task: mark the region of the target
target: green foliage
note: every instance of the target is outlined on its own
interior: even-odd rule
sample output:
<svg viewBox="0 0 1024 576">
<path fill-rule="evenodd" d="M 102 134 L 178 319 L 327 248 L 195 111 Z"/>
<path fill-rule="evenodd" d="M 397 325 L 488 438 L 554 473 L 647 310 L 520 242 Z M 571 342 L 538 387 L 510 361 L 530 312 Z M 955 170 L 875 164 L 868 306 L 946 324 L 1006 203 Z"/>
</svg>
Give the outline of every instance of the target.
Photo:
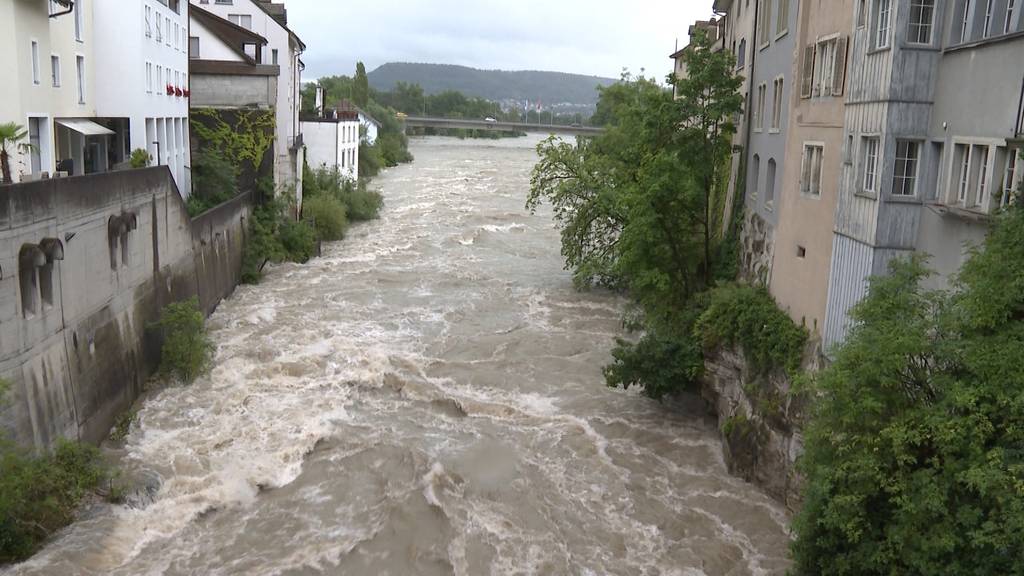
<svg viewBox="0 0 1024 576">
<path fill-rule="evenodd" d="M 287 217 L 280 222 L 278 230 L 279 240 L 288 261 L 304 263 L 316 255 L 317 247 L 317 239 L 315 230 L 306 222 L 299 222 Z"/>
<path fill-rule="evenodd" d="M 338 201 L 344 207 L 347 218 L 354 222 L 376 219 L 383 204 L 383 197 L 379 192 L 368 189 L 366 181 L 362 180 L 356 182 L 341 175 L 340 171 L 323 168 L 312 170 L 306 165 L 304 169 L 304 195 L 306 199 L 328 196 Z"/>
<path fill-rule="evenodd" d="M 378 144 L 371 145 L 364 141 L 360 143 L 358 157 L 358 172 L 361 178 L 371 178 L 378 175 L 385 165 L 385 160 L 380 145 Z"/>
<path fill-rule="evenodd" d="M 132 168 L 137 169 L 144 168 L 150 166 L 152 161 L 152 157 L 148 151 L 142 148 L 137 148 L 131 152 L 129 161 Z"/>
<path fill-rule="evenodd" d="M 94 447 L 62 440 L 57 445 L 53 453 L 36 456 L 29 455 L 5 441 L 0 442 L 0 564 L 22 560 L 33 554 L 49 536 L 72 521 L 77 507 L 85 495 L 96 489 L 107 476 L 107 471 L 100 461 L 99 451 Z"/>
<path fill-rule="evenodd" d="M 619 339 L 612 353 L 614 362 L 603 369 L 608 386 L 626 389 L 632 386 L 641 386 L 646 396 L 657 399 L 687 390 L 693 390 L 703 372 L 703 356 L 699 346 L 694 339 L 685 333 L 668 336 L 649 331 L 635 344 Z"/>
<path fill-rule="evenodd" d="M 114 424 L 109 436 L 109 440 L 116 442 L 123 442 L 127 437 L 130 431 L 132 425 L 137 419 L 137 412 L 130 410 L 119 415 Z"/>
<path fill-rule="evenodd" d="M 203 150 L 217 150 L 224 157 L 235 163 L 237 169 L 243 162 L 247 162 L 256 169 L 260 166 L 266 152 L 274 142 L 275 126 L 276 121 L 274 111 L 258 109 L 225 111 L 211 108 L 192 108 L 190 112 L 190 129 L 197 136 Z"/>
<path fill-rule="evenodd" d="M 369 84 L 364 64 L 358 61 L 353 84 L 352 99 L 356 106 L 364 107 L 368 104 L 369 98 Z"/>
<path fill-rule="evenodd" d="M 336 198 L 330 195 L 319 195 L 305 200 L 303 206 L 303 220 L 311 224 L 315 232 L 316 238 L 322 241 L 337 241 L 343 238 L 348 227 L 348 223 L 345 206 Z"/>
<path fill-rule="evenodd" d="M 984 245 L 965 263 L 954 293 L 928 291 L 921 286 L 928 273 L 920 259 L 895 263 L 890 276 L 873 280 L 867 297 L 853 312 L 854 325 L 845 345 L 836 351 L 835 362 L 815 379 L 817 403 L 806 433 L 806 452 L 802 464 L 807 483 L 804 508 L 794 526 L 797 537 L 793 545 L 797 574 L 947 574 L 951 575 L 1024 574 L 1024 367 L 1024 212 L 1015 208 L 999 218 Z"/>
<path fill-rule="evenodd" d="M 161 351 L 160 371 L 163 376 L 176 378 L 185 383 L 190 383 L 209 369 L 212 360 L 213 346 L 206 331 L 204 313 L 200 310 L 198 300 L 194 297 L 186 301 L 168 304 L 162 311 L 160 320 L 156 324 L 163 334 L 163 344 Z"/>
<path fill-rule="evenodd" d="M 752 369 L 761 374 L 765 374 L 773 370 L 782 369 L 792 375 L 799 371 L 804 349 L 808 336 L 807 331 L 793 323 L 789 316 L 779 308 L 767 290 L 744 285 L 728 284 L 713 289 L 709 296 L 709 306 L 696 323 L 695 332 L 706 350 L 728 345 L 741 347 Z"/>
<path fill-rule="evenodd" d="M 227 159 L 219 149 L 213 148 L 208 148 L 194 155 L 192 167 L 193 181 L 193 193 L 188 197 L 187 205 L 190 216 L 196 216 L 234 198 L 237 193 L 237 182 L 238 170 L 237 165 Z"/>
<path fill-rule="evenodd" d="M 290 211 L 287 206 L 278 200 L 270 200 L 254 208 L 248 238 L 243 251 L 242 274 L 242 282 L 250 284 L 258 283 L 261 278 L 263 269 L 267 263 L 295 262 L 304 263 L 316 254 L 317 246 L 316 232 L 308 222 L 296 222 L 290 215 Z"/>
<path fill-rule="evenodd" d="M 20 151 L 25 151 L 31 148 L 31 144 L 26 143 L 21 141 L 28 137 L 28 133 L 23 126 L 13 122 L 7 123 L 0 123 L 0 184 L 8 184 L 12 183 L 9 155 L 10 151 L 8 147 L 12 147 Z"/>
</svg>

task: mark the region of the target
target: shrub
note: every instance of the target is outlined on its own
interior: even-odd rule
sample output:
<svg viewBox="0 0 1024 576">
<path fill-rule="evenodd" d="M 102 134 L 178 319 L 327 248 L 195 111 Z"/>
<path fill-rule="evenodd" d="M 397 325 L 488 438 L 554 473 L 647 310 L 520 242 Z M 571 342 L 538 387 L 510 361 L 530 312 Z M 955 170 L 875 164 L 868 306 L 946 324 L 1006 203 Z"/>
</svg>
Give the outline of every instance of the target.
<svg viewBox="0 0 1024 576">
<path fill-rule="evenodd" d="M 148 167 L 152 163 L 152 158 L 148 151 L 142 148 L 133 149 L 129 160 L 131 167 L 136 169 Z"/>
<path fill-rule="evenodd" d="M 313 228 L 305 222 L 296 222 L 289 217 L 280 222 L 278 231 L 280 242 L 289 261 L 301 263 L 305 263 L 315 255 L 317 245 L 316 234 Z"/>
<path fill-rule="evenodd" d="M 345 182 L 341 190 L 339 198 L 346 208 L 346 213 L 351 221 L 366 221 L 378 218 L 380 210 L 383 206 L 383 197 L 378 191 L 368 190 L 366 182 L 361 180 L 357 184 L 350 181 Z"/>
<path fill-rule="evenodd" d="M 805 433 L 806 451 L 801 463 L 807 482 L 804 507 L 793 525 L 797 537 L 793 544 L 796 574 L 818 575 L 947 574 L 951 575 L 1024 574 L 1024 354 L 1024 211 L 1013 210 L 998 219 L 981 251 L 975 251 L 964 266 L 954 293 L 928 291 L 921 286 L 928 273 L 920 259 L 895 263 L 890 276 L 872 280 L 867 298 L 852 311 L 854 325 L 844 345 L 835 352 L 835 362 L 814 381 L 818 399 Z"/>
<path fill-rule="evenodd" d="M 164 307 L 159 322 L 155 325 L 162 331 L 164 340 L 161 350 L 160 373 L 166 377 L 174 377 L 186 383 L 190 383 L 208 369 L 212 360 L 213 346 L 206 331 L 204 314 L 200 309 L 198 300 L 194 297 L 186 301 L 170 304 Z"/>
<path fill-rule="evenodd" d="M 86 494 L 96 489 L 109 473 L 101 463 L 98 449 L 92 446 L 61 440 L 52 454 L 32 456 L 4 441 L 0 443 L 0 564 L 22 560 L 31 555 L 52 534 L 72 521 L 77 507 Z"/>
<path fill-rule="evenodd" d="M 752 368 L 762 374 L 775 369 L 783 369 L 793 375 L 799 371 L 808 334 L 806 330 L 794 324 L 787 314 L 780 309 L 766 290 L 743 285 L 727 284 L 709 291 L 709 307 L 697 321 L 695 332 L 706 350 L 725 345 L 739 345 L 743 350 Z"/>
<path fill-rule="evenodd" d="M 187 203 L 189 214 L 193 216 L 200 214 L 229 200 L 237 195 L 237 185 L 238 169 L 236 165 L 230 161 L 217 149 L 209 148 L 195 155 L 192 163 L 193 189 Z"/>
<path fill-rule="evenodd" d="M 371 178 L 379 174 L 385 163 L 379 144 L 370 145 L 365 142 L 361 142 L 359 149 L 359 157 L 358 167 L 360 178 Z"/>
<path fill-rule="evenodd" d="M 303 220 L 311 223 L 316 233 L 316 239 L 323 241 L 337 241 L 343 238 L 348 226 L 345 206 L 333 196 L 319 195 L 306 200 L 303 206 Z"/>
<path fill-rule="evenodd" d="M 684 333 L 674 338 L 648 332 L 635 344 L 619 339 L 612 353 L 615 362 L 603 369 L 608 386 L 627 389 L 631 386 L 641 386 L 646 396 L 658 399 L 683 391 L 692 390 L 703 372 L 703 355 L 695 340 Z"/>
</svg>

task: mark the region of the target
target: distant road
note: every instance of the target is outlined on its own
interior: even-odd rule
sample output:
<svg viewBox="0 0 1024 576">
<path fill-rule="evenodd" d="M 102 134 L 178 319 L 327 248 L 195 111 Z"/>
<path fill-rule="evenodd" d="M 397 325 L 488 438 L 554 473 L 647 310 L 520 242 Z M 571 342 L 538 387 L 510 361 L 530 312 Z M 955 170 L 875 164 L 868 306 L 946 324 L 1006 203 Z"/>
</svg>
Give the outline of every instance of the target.
<svg viewBox="0 0 1024 576">
<path fill-rule="evenodd" d="M 513 122 L 491 122 L 479 120 L 455 119 L 424 117 L 406 117 L 404 121 L 407 128 L 438 128 L 484 130 L 513 131 L 529 132 L 551 134 L 588 135 L 598 135 L 604 132 L 603 128 L 546 124 L 537 124 Z"/>
</svg>

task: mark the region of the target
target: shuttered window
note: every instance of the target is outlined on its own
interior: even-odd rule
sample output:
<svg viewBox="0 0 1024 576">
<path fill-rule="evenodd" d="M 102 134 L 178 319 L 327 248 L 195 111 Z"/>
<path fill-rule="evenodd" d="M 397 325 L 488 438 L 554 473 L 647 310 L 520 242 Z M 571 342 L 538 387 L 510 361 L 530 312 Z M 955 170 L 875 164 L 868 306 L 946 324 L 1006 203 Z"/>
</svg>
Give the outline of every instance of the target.
<svg viewBox="0 0 1024 576">
<path fill-rule="evenodd" d="M 801 98 L 811 98 L 813 91 L 813 75 L 815 63 L 815 45 L 809 45 L 804 48 L 801 83 Z"/>
<path fill-rule="evenodd" d="M 835 65 L 831 93 L 834 96 L 843 95 L 846 75 L 848 43 L 848 39 L 844 37 L 837 39 Z"/>
</svg>

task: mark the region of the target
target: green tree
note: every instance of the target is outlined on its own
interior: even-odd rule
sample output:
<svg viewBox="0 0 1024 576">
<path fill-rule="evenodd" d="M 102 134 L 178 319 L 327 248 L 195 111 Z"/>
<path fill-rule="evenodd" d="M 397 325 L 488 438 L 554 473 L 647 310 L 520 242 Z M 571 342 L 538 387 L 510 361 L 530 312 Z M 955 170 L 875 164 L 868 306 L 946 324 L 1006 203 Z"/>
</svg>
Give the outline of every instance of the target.
<svg viewBox="0 0 1024 576">
<path fill-rule="evenodd" d="M 206 331 L 205 320 L 197 299 L 194 297 L 186 301 L 168 304 L 162 311 L 160 320 L 156 325 L 162 332 L 164 341 L 161 350 L 160 372 L 165 376 L 172 376 L 186 383 L 191 383 L 194 379 L 208 370 L 211 363 L 214 348 Z"/>
<path fill-rule="evenodd" d="M 364 107 L 368 104 L 370 94 L 368 78 L 366 72 L 363 62 L 357 62 L 356 72 L 353 83 L 352 95 L 352 99 L 357 106 Z"/>
<path fill-rule="evenodd" d="M 817 377 L 812 390 L 818 399 L 806 431 L 806 451 L 802 463 L 807 482 L 804 507 L 795 524 L 796 539 L 793 546 L 797 574 L 946 574 L 951 575 L 1024 574 L 1024 345 L 1024 211 L 1017 208 L 999 219 L 983 246 L 965 264 L 953 292 L 930 291 L 922 286 L 929 274 L 920 258 L 894 264 L 891 275 L 873 280 L 867 297 L 853 312 L 854 325 L 845 345 L 836 352 L 834 363 Z"/>
<path fill-rule="evenodd" d="M 9 153 L 9 148 L 13 148 L 23 152 L 27 150 L 31 149 L 31 144 L 22 142 L 27 136 L 27 132 L 22 126 L 12 122 L 0 124 L 0 172 L 2 172 L 2 184 L 11 184 L 13 181 L 11 173 Z"/>
</svg>

